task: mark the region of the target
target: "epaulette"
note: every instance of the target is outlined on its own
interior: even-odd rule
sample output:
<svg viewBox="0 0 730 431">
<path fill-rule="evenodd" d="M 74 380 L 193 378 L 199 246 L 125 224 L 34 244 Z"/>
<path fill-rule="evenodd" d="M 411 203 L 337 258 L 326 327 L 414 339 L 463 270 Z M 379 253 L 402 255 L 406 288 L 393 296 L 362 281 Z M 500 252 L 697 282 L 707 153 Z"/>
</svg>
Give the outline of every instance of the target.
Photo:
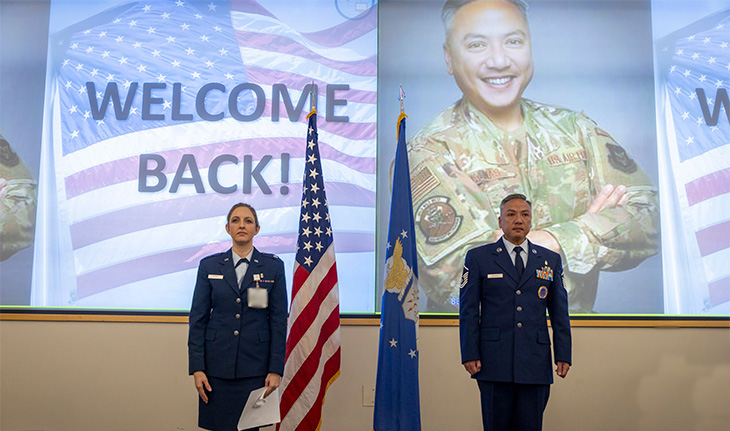
<svg viewBox="0 0 730 431">
<path fill-rule="evenodd" d="M 420 150 L 425 150 L 431 152 L 436 152 L 440 153 L 441 149 L 435 150 L 432 147 L 433 144 L 446 145 L 454 139 L 454 136 L 458 136 L 458 122 L 452 121 L 455 114 L 455 104 L 440 113 L 438 117 L 421 129 L 408 143 L 409 151 Z"/>
<path fill-rule="evenodd" d="M 265 252 L 261 252 L 262 255 L 266 257 L 281 261 L 281 259 L 278 255 L 270 253 Z"/>
</svg>

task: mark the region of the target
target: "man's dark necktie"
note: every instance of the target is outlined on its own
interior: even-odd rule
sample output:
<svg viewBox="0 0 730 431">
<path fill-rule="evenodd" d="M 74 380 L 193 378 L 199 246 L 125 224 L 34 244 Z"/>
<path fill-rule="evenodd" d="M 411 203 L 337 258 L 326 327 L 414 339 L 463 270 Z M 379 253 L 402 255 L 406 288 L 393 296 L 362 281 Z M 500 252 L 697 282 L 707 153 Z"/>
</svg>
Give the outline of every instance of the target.
<svg viewBox="0 0 730 431">
<path fill-rule="evenodd" d="M 519 246 L 514 248 L 514 253 L 516 254 L 515 259 L 515 265 L 517 273 L 517 276 L 518 280 L 521 279 L 524 272 L 524 263 L 522 258 L 521 257 L 521 252 L 524 250 Z"/>
</svg>

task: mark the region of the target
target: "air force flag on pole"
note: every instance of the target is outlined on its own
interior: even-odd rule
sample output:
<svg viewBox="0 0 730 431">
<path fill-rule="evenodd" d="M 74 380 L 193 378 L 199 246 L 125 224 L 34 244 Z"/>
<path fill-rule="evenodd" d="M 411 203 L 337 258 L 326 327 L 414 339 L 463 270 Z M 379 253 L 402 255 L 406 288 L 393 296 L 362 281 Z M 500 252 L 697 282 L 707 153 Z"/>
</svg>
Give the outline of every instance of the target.
<svg viewBox="0 0 730 431">
<path fill-rule="evenodd" d="M 405 116 L 402 112 L 398 122 L 398 143 L 396 153 L 386 259 L 384 287 L 381 310 L 381 323 L 374 414 L 374 431 L 401 430 L 421 430 L 418 370 L 419 353 L 417 346 L 417 333 L 419 318 L 418 300 L 419 296 L 416 247 L 409 170 L 405 141 Z"/>
</svg>

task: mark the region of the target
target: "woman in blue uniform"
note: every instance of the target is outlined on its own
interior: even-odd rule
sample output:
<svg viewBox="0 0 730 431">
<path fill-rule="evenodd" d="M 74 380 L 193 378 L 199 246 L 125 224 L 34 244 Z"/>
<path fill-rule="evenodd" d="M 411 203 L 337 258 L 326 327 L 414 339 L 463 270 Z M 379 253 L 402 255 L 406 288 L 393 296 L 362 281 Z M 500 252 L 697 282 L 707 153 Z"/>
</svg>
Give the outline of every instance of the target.
<svg viewBox="0 0 730 431">
<path fill-rule="evenodd" d="M 260 252 L 253 245 L 253 238 L 258 234 L 260 227 L 255 209 L 248 204 L 238 203 L 231 208 L 227 217 L 226 231 L 232 237 L 232 246 L 228 251 L 205 257 L 200 262 L 189 318 L 189 373 L 194 376 L 195 386 L 199 394 L 199 427 L 216 431 L 235 431 L 241 413 L 251 391 L 266 386 L 266 396 L 278 387 L 284 370 L 286 336 L 287 300 L 283 262 L 275 255 Z"/>
</svg>

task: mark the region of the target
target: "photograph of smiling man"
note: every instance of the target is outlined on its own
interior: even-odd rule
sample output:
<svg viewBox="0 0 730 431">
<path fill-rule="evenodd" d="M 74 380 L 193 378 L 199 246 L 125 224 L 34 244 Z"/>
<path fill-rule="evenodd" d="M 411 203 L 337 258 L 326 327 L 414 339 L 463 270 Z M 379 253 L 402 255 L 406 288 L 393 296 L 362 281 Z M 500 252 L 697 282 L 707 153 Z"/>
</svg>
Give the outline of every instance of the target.
<svg viewBox="0 0 730 431">
<path fill-rule="evenodd" d="M 523 96 L 537 68 L 533 59 L 533 35 L 528 21 L 527 4 L 521 0 L 486 1 L 449 0 L 444 3 L 440 14 L 445 35 L 442 48 L 446 71 L 453 79 L 461 95 L 422 127 L 408 142 L 415 218 L 419 231 L 417 239 L 422 286 L 428 312 L 457 312 L 462 262 L 466 251 L 478 245 L 493 242 L 503 235 L 498 223 L 500 200 L 509 193 L 523 193 L 535 203 L 530 241 L 561 254 L 565 265 L 565 282 L 571 313 L 594 313 L 600 276 L 605 271 L 623 271 L 635 267 L 659 251 L 659 228 L 657 195 L 654 183 L 621 142 L 586 114 L 551 103 L 539 102 Z M 543 3 L 541 11 L 578 16 L 582 11 L 553 3 Z M 640 299 L 614 306 L 615 313 L 645 311 Z M 563 95 L 574 90 L 567 86 L 556 86 L 549 100 L 570 100 Z M 648 301 L 653 304 L 661 304 L 661 290 L 660 286 L 649 294 L 659 296 Z M 550 16 L 534 14 L 529 19 L 541 21 Z M 660 280 L 659 266 L 654 265 L 655 279 Z M 588 62 L 584 57 L 573 61 Z"/>
</svg>

